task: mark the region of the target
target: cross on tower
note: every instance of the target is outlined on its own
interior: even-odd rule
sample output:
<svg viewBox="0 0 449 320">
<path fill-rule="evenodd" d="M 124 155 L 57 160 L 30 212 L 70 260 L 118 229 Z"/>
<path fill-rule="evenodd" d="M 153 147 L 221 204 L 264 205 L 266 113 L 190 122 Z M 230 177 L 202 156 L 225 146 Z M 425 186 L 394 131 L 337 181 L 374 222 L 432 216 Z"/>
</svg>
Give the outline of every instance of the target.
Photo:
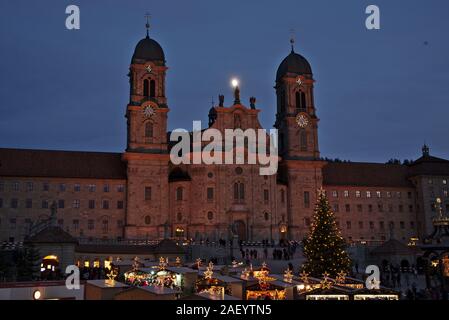
<svg viewBox="0 0 449 320">
<path fill-rule="evenodd" d="M 147 37 L 149 37 L 149 33 L 150 25 L 149 20 L 151 17 L 152 16 L 148 13 L 145 14 L 146 22 L 146 33 Z"/>
<path fill-rule="evenodd" d="M 294 29 L 290 29 L 290 38 L 291 50 L 292 54 L 294 51 L 295 35 L 295 31 Z"/>
</svg>

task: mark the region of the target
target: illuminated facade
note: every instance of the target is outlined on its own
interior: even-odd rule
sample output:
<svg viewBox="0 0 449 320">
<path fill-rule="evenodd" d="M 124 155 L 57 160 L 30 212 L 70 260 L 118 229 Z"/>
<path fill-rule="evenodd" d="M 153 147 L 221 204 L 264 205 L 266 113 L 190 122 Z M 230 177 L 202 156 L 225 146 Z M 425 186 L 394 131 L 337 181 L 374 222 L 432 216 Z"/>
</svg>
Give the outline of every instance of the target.
<svg viewBox="0 0 449 320">
<path fill-rule="evenodd" d="M 311 66 L 304 57 L 292 51 L 281 63 L 276 74 L 275 89 L 277 108 L 275 126 L 279 131 L 280 160 L 278 174 L 270 176 L 260 176 L 258 165 L 212 165 L 196 164 L 175 166 L 170 161 L 169 152 L 173 145 L 168 140 L 167 125 L 170 112 L 166 87 L 167 67 L 163 50 L 155 40 L 147 36 L 136 45 L 129 70 L 130 98 L 126 108 L 127 130 L 127 145 L 124 153 L 110 153 L 0 149 L 0 241 L 21 241 L 39 221 L 49 219 L 51 204 L 57 204 L 57 224 L 76 238 L 135 239 L 154 239 L 168 237 L 217 240 L 228 239 L 232 231 L 243 240 L 278 240 L 283 238 L 301 240 L 309 228 L 316 198 L 316 190 L 323 184 L 344 236 L 353 241 L 381 241 L 389 239 L 392 234 L 401 241 L 408 242 L 411 237 L 421 237 L 431 231 L 431 220 L 435 213 L 434 201 L 437 196 L 442 199 L 443 210 L 449 211 L 448 183 L 449 179 L 449 161 L 431 156 L 427 147 L 423 147 L 423 156 L 410 165 L 362 163 L 341 163 L 323 161 L 320 155 L 318 139 L 318 115 L 314 100 L 314 80 Z M 209 126 L 223 132 L 226 128 L 261 129 L 257 116 L 262 110 L 257 108 L 255 98 L 250 99 L 249 108 L 236 99 L 232 105 L 226 107 L 221 96 L 218 105 L 209 110 Z"/>
</svg>

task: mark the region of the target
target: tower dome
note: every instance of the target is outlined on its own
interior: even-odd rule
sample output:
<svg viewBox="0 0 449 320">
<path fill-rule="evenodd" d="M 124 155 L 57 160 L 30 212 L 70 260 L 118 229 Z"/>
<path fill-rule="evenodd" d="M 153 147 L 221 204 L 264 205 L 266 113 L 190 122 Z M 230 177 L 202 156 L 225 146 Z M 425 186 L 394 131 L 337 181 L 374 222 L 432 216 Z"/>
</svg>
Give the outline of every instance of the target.
<svg viewBox="0 0 449 320">
<path fill-rule="evenodd" d="M 301 55 L 294 52 L 293 47 L 291 52 L 281 63 L 278 68 L 276 75 L 276 81 L 278 81 L 284 76 L 289 73 L 292 73 L 298 75 L 312 75 L 312 69 L 308 61 Z"/>
<path fill-rule="evenodd" d="M 155 62 L 161 65 L 165 65 L 165 56 L 162 48 L 156 40 L 150 38 L 148 34 L 144 39 L 140 40 L 136 46 L 132 58 L 132 63 L 142 63 L 150 61 Z"/>
</svg>

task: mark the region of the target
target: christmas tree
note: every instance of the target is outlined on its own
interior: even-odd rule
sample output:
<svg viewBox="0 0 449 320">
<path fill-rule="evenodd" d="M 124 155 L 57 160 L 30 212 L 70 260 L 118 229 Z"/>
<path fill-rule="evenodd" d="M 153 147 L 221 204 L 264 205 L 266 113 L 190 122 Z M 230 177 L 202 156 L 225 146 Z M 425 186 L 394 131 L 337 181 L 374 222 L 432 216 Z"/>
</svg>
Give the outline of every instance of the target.
<svg viewBox="0 0 449 320">
<path fill-rule="evenodd" d="M 310 232 L 303 240 L 303 251 L 306 261 L 302 266 L 302 270 L 315 277 L 321 277 L 324 273 L 328 273 L 332 277 L 336 277 L 339 272 L 349 272 L 351 268 L 351 261 L 348 254 L 345 250 L 347 245 L 336 224 L 334 213 L 332 211 L 323 189 L 318 190 L 318 197 Z"/>
</svg>

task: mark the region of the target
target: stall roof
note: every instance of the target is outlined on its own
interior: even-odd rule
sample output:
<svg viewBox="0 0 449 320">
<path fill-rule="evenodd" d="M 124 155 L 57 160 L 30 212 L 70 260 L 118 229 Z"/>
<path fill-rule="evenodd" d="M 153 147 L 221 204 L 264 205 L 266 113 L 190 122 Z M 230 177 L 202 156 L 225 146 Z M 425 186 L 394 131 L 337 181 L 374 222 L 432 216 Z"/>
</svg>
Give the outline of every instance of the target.
<svg viewBox="0 0 449 320">
<path fill-rule="evenodd" d="M 198 270 L 192 269 L 193 268 L 183 267 L 166 267 L 166 270 L 179 274 L 192 273 L 198 273 Z"/>
<path fill-rule="evenodd" d="M 129 287 L 128 285 L 114 280 L 107 280 L 102 279 L 104 280 L 88 280 L 87 283 L 97 287 L 104 288 L 124 288 Z"/>
<path fill-rule="evenodd" d="M 170 288 L 162 286 L 142 286 L 140 287 L 134 287 L 149 292 L 156 295 L 169 295 L 177 293 L 178 292 Z"/>
<path fill-rule="evenodd" d="M 284 280 L 284 276 L 279 274 L 271 274 L 273 275 L 269 275 L 274 278 L 275 278 L 279 281 L 284 282 L 288 284 L 295 285 L 302 284 L 303 282 L 298 279 L 299 280 L 296 280 L 293 278 L 291 283 L 287 282 Z"/>
<path fill-rule="evenodd" d="M 202 293 L 197 293 L 196 295 L 203 298 L 210 300 L 239 300 L 239 299 L 229 295 L 224 294 L 223 297 L 223 299 L 221 299 L 221 296 L 211 294 L 207 292 L 200 292 Z"/>
</svg>

